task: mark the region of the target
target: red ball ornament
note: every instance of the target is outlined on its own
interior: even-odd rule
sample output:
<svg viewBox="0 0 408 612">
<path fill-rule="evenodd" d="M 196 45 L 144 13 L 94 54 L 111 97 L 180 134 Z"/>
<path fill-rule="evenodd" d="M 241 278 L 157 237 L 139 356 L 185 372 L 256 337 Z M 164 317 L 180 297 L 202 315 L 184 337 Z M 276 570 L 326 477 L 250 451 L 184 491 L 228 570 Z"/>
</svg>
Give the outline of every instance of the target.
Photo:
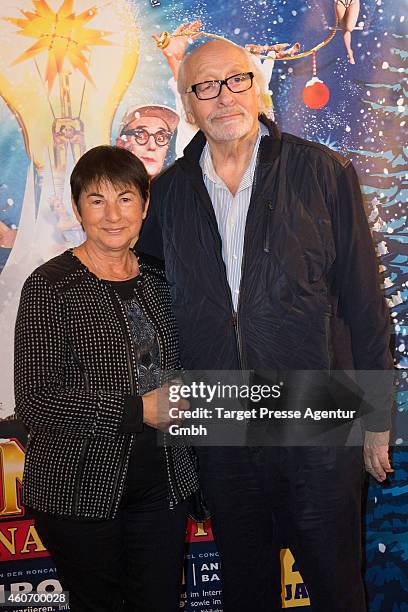
<svg viewBox="0 0 408 612">
<path fill-rule="evenodd" d="M 307 82 L 303 90 L 303 100 L 306 106 L 313 109 L 320 109 L 326 106 L 330 98 L 330 91 L 328 87 L 318 78 L 315 75 L 312 79 Z"/>
</svg>

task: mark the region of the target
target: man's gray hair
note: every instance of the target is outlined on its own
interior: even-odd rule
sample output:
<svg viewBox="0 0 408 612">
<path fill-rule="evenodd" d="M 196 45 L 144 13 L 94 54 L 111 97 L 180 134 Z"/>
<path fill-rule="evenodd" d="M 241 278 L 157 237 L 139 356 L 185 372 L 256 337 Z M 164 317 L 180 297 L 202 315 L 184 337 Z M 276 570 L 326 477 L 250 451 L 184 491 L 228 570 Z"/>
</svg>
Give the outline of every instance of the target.
<svg viewBox="0 0 408 612">
<path fill-rule="evenodd" d="M 221 42 L 231 46 L 232 48 L 240 50 L 247 61 L 249 70 L 254 73 L 254 79 L 257 83 L 260 89 L 260 96 L 259 113 L 266 112 L 268 108 L 265 97 L 269 96 L 268 87 L 259 64 L 260 60 L 258 60 L 246 49 L 228 40 L 210 40 L 205 42 L 200 46 L 193 49 L 188 53 L 184 55 L 179 67 L 177 82 L 177 88 L 182 100 L 183 106 L 186 114 L 191 112 L 190 99 L 190 93 L 186 93 L 186 89 L 192 84 L 187 82 L 188 65 L 194 55 L 203 47 L 207 45 L 211 45 Z"/>
</svg>

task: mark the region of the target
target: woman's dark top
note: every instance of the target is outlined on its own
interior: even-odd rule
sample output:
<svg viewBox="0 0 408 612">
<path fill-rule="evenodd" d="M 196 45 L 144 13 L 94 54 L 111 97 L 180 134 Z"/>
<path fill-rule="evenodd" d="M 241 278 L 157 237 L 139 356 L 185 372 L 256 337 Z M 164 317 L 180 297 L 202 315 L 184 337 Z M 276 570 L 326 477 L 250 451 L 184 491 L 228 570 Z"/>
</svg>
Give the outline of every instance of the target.
<svg viewBox="0 0 408 612">
<path fill-rule="evenodd" d="M 168 490 L 164 451 L 158 440 L 158 430 L 144 424 L 143 431 L 137 434 L 129 459 L 125 484 L 120 506 L 136 505 L 150 510 L 168 507 Z M 139 396 L 160 387 L 160 355 L 156 332 L 153 325 L 142 311 L 139 303 L 138 290 L 144 281 L 141 275 L 125 281 L 104 281 L 114 289 L 121 299 L 126 312 L 137 359 L 137 376 L 139 383 Z"/>
</svg>

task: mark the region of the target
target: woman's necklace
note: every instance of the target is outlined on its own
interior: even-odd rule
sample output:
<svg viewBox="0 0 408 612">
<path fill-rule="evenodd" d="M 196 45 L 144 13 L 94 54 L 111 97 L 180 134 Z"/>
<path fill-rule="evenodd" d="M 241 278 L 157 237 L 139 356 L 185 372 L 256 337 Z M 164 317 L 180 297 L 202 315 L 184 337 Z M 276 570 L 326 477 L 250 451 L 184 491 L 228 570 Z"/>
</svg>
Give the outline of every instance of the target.
<svg viewBox="0 0 408 612">
<path fill-rule="evenodd" d="M 93 258 L 87 248 L 86 244 L 83 245 L 84 250 L 95 271 L 97 272 L 97 276 L 106 280 L 118 280 L 123 281 L 131 279 L 137 275 L 137 260 L 135 256 L 132 256 L 132 252 L 128 251 L 128 257 L 127 262 L 124 267 L 125 271 L 124 275 L 116 275 L 110 271 L 108 274 L 109 278 L 104 278 L 107 276 L 102 271 L 100 267 Z M 128 268 L 129 272 L 126 272 Z"/>
</svg>

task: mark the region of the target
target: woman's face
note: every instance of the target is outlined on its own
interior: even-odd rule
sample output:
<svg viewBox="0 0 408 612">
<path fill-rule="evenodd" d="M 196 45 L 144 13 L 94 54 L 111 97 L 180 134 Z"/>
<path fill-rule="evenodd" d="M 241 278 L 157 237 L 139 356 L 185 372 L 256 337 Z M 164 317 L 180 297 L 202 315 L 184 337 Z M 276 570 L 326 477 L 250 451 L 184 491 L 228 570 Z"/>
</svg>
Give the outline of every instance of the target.
<svg viewBox="0 0 408 612">
<path fill-rule="evenodd" d="M 146 215 L 147 203 L 144 208 L 141 196 L 137 189 L 132 185 L 117 188 L 109 182 L 101 182 L 97 184 L 92 184 L 85 190 L 81 192 L 78 209 L 73 202 L 74 211 L 78 221 L 82 224 L 87 236 L 87 241 L 93 243 L 94 247 L 107 253 L 111 251 L 119 251 L 128 249 L 132 241 L 138 237 L 142 223 Z"/>
<path fill-rule="evenodd" d="M 117 145 L 125 148 L 129 150 L 141 160 L 145 167 L 149 175 L 153 177 L 160 173 L 162 169 L 169 145 L 159 146 L 152 135 L 162 132 L 168 133 L 169 129 L 166 123 L 161 119 L 153 116 L 149 117 L 144 116 L 129 123 L 126 127 L 127 130 L 138 129 L 142 129 L 149 133 L 149 137 L 146 144 L 139 144 L 133 135 L 128 135 L 117 139 Z"/>
</svg>

